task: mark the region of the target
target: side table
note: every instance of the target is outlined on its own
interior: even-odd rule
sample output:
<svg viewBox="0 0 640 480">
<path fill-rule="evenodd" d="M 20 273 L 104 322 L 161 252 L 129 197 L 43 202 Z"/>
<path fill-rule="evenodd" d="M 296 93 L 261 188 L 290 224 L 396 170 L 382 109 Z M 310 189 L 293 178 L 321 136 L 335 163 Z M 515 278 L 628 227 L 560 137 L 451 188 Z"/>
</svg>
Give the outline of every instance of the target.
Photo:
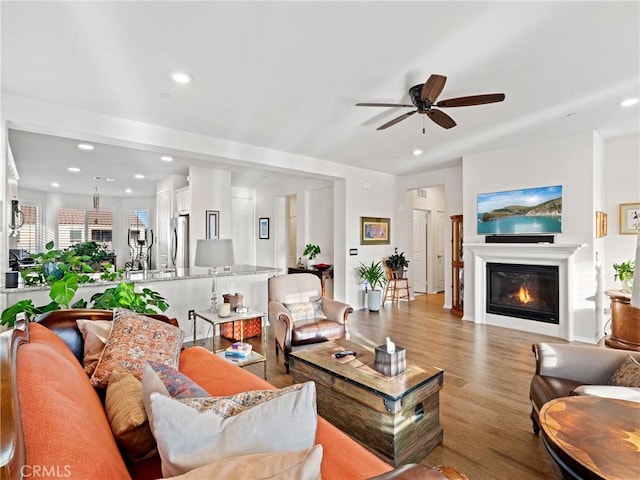
<svg viewBox="0 0 640 480">
<path fill-rule="evenodd" d="M 198 319 L 206 321 L 214 327 L 214 337 L 212 343 L 212 352 L 218 356 L 240 367 L 244 367 L 256 363 L 263 363 L 264 375 L 265 380 L 267 376 L 267 365 L 266 363 L 267 347 L 266 343 L 267 339 L 265 332 L 266 327 L 265 323 L 266 313 L 251 309 L 244 313 L 237 313 L 233 312 L 227 317 L 221 317 L 216 313 L 209 311 L 197 311 L 193 312 L 194 345 L 196 340 L 196 324 Z M 240 341 L 244 342 L 244 321 L 256 319 L 258 317 L 261 321 L 261 334 L 262 352 L 259 353 L 252 349 L 251 353 L 244 359 L 234 358 L 225 356 L 225 349 L 215 349 L 215 328 L 225 323 L 239 321 L 241 325 L 240 328 Z"/>
</svg>

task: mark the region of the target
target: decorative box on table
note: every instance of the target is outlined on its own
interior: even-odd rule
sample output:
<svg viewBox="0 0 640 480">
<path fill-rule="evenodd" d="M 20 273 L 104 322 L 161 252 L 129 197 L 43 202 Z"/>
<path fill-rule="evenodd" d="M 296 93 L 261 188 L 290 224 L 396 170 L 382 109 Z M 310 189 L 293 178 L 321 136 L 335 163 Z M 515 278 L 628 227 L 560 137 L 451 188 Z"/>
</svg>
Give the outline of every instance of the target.
<svg viewBox="0 0 640 480">
<path fill-rule="evenodd" d="M 405 348 L 395 346 L 395 350 L 392 354 L 387 351 L 387 345 L 382 345 L 375 347 L 375 357 L 374 368 L 375 370 L 388 376 L 395 376 L 405 371 L 406 367 L 406 352 Z"/>
<path fill-rule="evenodd" d="M 255 318 L 242 321 L 236 321 L 224 323 L 220 325 L 220 335 L 225 338 L 230 340 L 237 341 L 241 340 L 241 325 L 244 325 L 243 339 L 250 338 L 261 334 L 261 318 Z"/>
</svg>

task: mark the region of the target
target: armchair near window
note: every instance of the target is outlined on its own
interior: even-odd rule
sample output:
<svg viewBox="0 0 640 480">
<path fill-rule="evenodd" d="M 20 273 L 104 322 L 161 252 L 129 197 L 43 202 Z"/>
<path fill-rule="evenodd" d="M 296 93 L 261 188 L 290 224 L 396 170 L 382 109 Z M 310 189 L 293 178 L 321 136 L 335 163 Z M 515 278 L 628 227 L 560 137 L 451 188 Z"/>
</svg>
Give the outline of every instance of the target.
<svg viewBox="0 0 640 480">
<path fill-rule="evenodd" d="M 282 275 L 273 277 L 269 280 L 269 312 L 274 331 L 276 356 L 283 350 L 286 373 L 289 373 L 289 354 L 300 346 L 339 339 L 351 339 L 348 327 L 348 315 L 353 312 L 353 308 L 347 304 L 330 299 L 322 297 L 322 288 L 320 279 L 315 274 L 303 273 Z"/>
</svg>

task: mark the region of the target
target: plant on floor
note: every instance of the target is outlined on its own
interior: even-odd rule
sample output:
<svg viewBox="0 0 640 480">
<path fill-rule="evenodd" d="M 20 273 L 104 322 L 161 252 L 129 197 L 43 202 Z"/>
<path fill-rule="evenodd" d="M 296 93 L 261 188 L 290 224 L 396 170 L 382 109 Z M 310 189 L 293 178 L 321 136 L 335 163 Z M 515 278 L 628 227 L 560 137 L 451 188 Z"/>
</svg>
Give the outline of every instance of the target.
<svg viewBox="0 0 640 480">
<path fill-rule="evenodd" d="M 307 256 L 310 260 L 312 260 L 321 253 L 321 248 L 317 245 L 311 244 L 307 244 L 304 251 L 303 252 L 303 256 Z"/>
<path fill-rule="evenodd" d="M 378 285 L 381 289 L 387 281 L 382 265 L 380 261 L 376 262 L 372 261 L 370 266 L 362 263 L 361 261 L 360 265 L 357 270 L 359 277 L 367 283 L 371 288 L 371 290 L 375 290 Z M 366 291 L 366 284 L 365 289 Z"/>
</svg>

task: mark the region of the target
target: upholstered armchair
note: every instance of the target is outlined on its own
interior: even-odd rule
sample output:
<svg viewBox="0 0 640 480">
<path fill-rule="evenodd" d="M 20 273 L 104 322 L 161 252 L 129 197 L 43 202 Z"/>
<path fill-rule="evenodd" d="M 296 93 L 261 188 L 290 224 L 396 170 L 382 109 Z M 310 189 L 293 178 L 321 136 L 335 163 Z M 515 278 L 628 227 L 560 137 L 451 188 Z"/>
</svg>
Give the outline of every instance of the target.
<svg viewBox="0 0 640 480">
<path fill-rule="evenodd" d="M 269 281 L 269 313 L 275 335 L 275 353 L 283 352 L 286 372 L 289 373 L 289 354 L 298 347 L 338 339 L 350 340 L 350 335 L 347 322 L 349 314 L 353 312 L 352 306 L 330 299 L 321 296 L 322 290 L 320 279 L 315 274 L 305 273 L 299 274 L 289 274 L 272 277 Z"/>
</svg>

